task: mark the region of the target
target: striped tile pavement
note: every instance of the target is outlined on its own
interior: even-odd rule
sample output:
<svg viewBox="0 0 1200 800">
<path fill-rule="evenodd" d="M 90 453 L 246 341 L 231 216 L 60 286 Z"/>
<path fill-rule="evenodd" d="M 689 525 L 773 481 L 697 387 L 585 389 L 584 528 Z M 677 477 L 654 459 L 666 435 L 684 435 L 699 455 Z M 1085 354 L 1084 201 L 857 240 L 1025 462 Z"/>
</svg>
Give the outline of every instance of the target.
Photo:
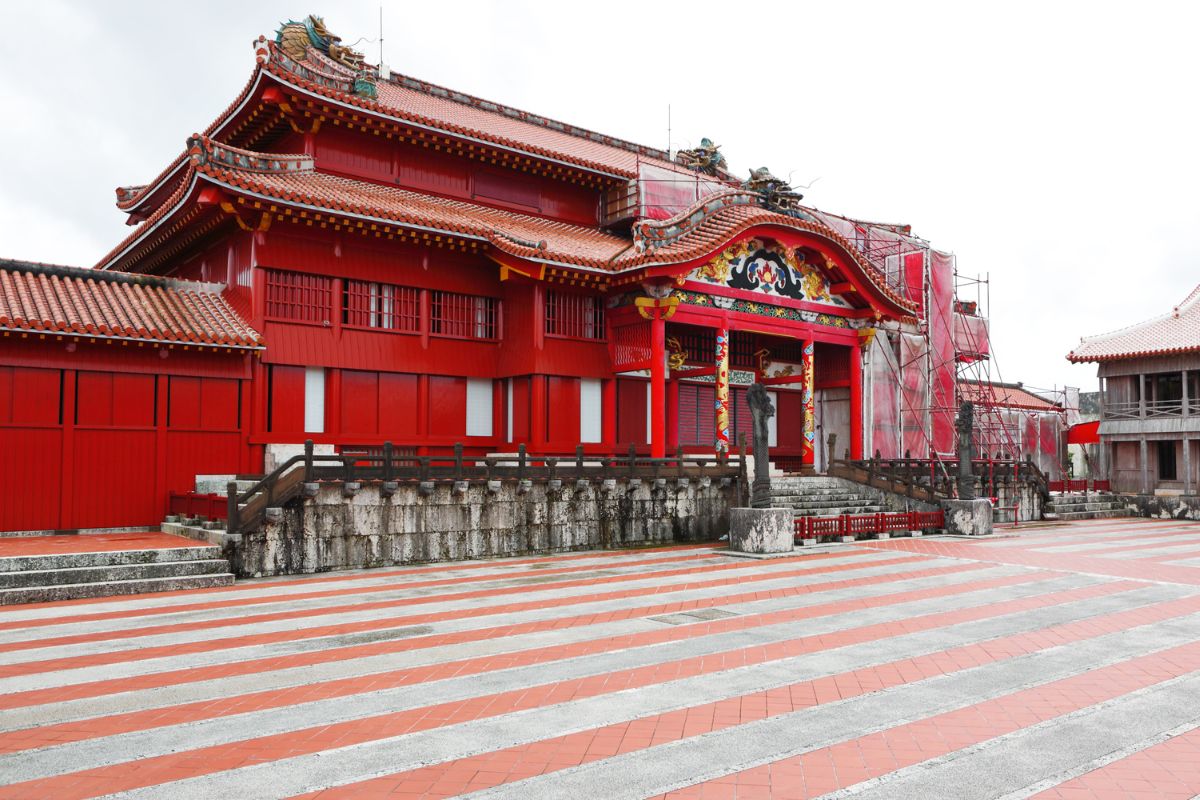
<svg viewBox="0 0 1200 800">
<path fill-rule="evenodd" d="M 865 542 L 765 561 L 730 557 L 710 545 L 584 553 L 242 582 L 218 589 L 0 608 L 0 798 L 160 798 L 603 798 L 1191 798 L 1200 789 L 1200 523 L 1114 519 L 1024 529 L 988 541 L 936 537 Z"/>
</svg>

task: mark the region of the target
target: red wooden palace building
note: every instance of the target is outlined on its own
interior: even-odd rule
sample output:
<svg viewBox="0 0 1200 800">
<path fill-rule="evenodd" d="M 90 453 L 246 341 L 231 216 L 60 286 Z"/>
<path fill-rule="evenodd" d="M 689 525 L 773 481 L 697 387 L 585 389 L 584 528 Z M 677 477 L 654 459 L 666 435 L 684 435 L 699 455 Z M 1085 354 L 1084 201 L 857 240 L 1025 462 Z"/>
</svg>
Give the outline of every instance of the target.
<svg viewBox="0 0 1200 800">
<path fill-rule="evenodd" d="M 462 441 L 470 454 L 511 451 L 523 442 L 531 453 L 608 452 L 715 452 L 750 430 L 744 388 L 755 380 L 771 386 L 776 404 L 772 458 L 785 467 L 824 462 L 831 433 L 837 455 L 952 452 L 955 362 L 987 356 L 986 325 L 955 308 L 950 260 L 900 226 L 869 225 L 813 210 L 764 169 L 739 182 L 711 143 L 675 156 L 365 65 L 312 17 L 256 42 L 255 72 L 229 108 L 148 184 L 118 189 L 117 206 L 129 216 L 130 234 L 89 270 L 7 262 L 0 264 L 0 487 L 0 531 L 152 524 L 162 518 L 168 491 L 190 489 L 197 473 L 261 473 L 273 447 L 311 440 L 340 450 L 374 448 L 387 441 L 416 454 L 443 452 Z"/>
</svg>

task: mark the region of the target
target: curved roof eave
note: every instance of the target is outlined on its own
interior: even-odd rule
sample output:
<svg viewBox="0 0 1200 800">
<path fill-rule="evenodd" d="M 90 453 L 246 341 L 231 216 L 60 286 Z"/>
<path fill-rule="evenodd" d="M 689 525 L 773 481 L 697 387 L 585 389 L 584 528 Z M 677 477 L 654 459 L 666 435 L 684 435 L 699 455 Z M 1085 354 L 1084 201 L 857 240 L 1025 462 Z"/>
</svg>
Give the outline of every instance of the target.
<svg viewBox="0 0 1200 800">
<path fill-rule="evenodd" d="M 160 174 L 143 186 L 128 200 L 118 200 L 117 207 L 128 214 L 137 213 L 145 202 L 151 198 L 165 185 L 177 179 L 179 172 L 187 168 L 188 152 L 185 150 L 170 163 Z M 255 94 L 263 74 L 262 64 L 255 66 L 250 78 L 237 97 L 202 133 L 206 136 L 215 136 L 245 108 Z"/>
</svg>

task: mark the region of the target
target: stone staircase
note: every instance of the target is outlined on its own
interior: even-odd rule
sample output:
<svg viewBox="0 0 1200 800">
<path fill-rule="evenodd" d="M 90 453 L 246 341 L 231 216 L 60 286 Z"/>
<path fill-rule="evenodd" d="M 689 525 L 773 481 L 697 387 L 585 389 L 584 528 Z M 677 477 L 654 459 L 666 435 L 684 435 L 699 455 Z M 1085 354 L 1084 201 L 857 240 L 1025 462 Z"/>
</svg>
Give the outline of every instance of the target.
<svg viewBox="0 0 1200 800">
<path fill-rule="evenodd" d="M 234 583 L 228 562 L 220 557 L 220 547 L 193 546 L 28 555 L 0 556 L 0 605 L 44 602 L 225 586 Z"/>
<path fill-rule="evenodd" d="M 224 520 L 219 519 L 189 518 L 177 516 L 168 516 L 161 526 L 162 532 L 183 536 L 200 541 L 205 541 L 219 548 L 223 548 L 228 541 Z M 197 475 L 195 493 L 216 495 L 227 498 L 227 486 L 232 476 L 215 476 Z M 245 492 L 254 486 L 262 477 L 249 476 L 237 479 L 235 482 L 239 493 Z"/>
<path fill-rule="evenodd" d="M 1130 511 L 1118 496 L 1110 493 L 1091 493 L 1086 495 L 1081 493 L 1069 493 L 1057 495 L 1052 495 L 1044 510 L 1043 518 L 1049 520 L 1071 520 L 1130 517 Z"/>
<path fill-rule="evenodd" d="M 843 479 L 821 476 L 784 476 L 771 478 L 771 506 L 792 508 L 797 516 L 836 516 L 846 514 L 864 514 L 885 511 L 885 506 L 881 504 L 878 493 L 867 487 L 861 487 Z"/>
</svg>

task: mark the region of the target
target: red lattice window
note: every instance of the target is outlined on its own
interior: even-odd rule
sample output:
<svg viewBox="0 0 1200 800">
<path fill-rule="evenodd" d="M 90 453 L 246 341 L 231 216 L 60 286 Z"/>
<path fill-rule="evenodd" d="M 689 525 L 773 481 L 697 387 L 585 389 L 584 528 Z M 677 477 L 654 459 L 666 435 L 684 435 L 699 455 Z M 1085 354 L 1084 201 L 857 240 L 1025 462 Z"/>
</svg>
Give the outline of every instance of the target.
<svg viewBox="0 0 1200 800">
<path fill-rule="evenodd" d="M 331 319 L 332 289 L 333 281 L 330 277 L 272 270 L 267 270 L 266 275 L 266 317 L 270 319 L 326 324 Z"/>
<path fill-rule="evenodd" d="M 420 305 L 418 289 L 388 284 L 347 279 L 344 290 L 343 321 L 345 325 L 415 333 L 420 331 Z"/>
<path fill-rule="evenodd" d="M 553 336 L 586 339 L 605 339 L 603 299 L 597 297 L 550 291 L 545 296 L 545 334 Z"/>
<path fill-rule="evenodd" d="M 473 339 L 497 339 L 499 334 L 499 301 L 494 298 L 460 294 L 441 291 L 430 291 L 430 333 L 434 335 Z"/>
</svg>

